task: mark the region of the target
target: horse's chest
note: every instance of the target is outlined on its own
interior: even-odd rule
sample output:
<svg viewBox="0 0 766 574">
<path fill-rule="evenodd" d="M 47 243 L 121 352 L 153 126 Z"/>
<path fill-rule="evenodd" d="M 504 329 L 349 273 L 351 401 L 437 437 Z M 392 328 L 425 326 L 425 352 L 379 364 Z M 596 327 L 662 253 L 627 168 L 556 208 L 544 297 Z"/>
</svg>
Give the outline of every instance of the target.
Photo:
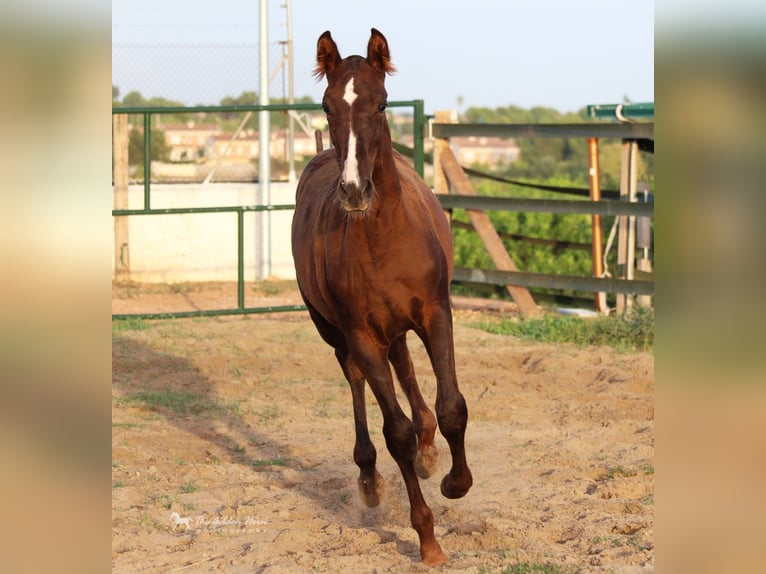
<svg viewBox="0 0 766 574">
<path fill-rule="evenodd" d="M 362 327 L 367 326 L 372 327 L 382 335 L 386 333 L 391 335 L 413 327 L 420 323 L 423 301 L 432 299 L 437 289 L 426 270 L 431 267 L 426 264 L 402 264 L 398 259 L 395 263 L 380 257 L 377 261 L 338 261 L 328 281 L 328 287 L 332 294 L 332 298 L 339 314 L 347 324 Z"/>
</svg>

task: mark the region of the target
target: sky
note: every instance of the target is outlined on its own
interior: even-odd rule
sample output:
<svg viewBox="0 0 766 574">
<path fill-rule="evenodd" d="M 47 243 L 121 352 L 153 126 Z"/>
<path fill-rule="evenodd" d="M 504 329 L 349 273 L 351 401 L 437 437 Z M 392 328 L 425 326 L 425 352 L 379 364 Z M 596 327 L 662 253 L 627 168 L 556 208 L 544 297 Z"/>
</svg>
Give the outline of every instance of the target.
<svg viewBox="0 0 766 574">
<path fill-rule="evenodd" d="M 324 86 L 312 78 L 317 37 L 330 29 L 342 55 L 365 54 L 371 26 L 380 30 L 387 38 L 397 73 L 386 80 L 390 100 L 424 99 L 426 112 L 472 107 L 547 106 L 563 112 L 576 111 L 589 104 L 620 103 L 626 97 L 635 102 L 654 102 L 654 0 L 540 0 L 520 2 L 515 0 L 476 0 L 462 3 L 439 0 L 291 0 L 294 53 L 295 97 L 308 96 L 320 102 Z M 246 88 L 258 92 L 258 71 L 248 64 L 225 76 L 215 76 L 233 57 L 224 49 L 210 46 L 224 44 L 258 44 L 260 0 L 112 0 L 113 83 L 119 86 L 122 95 L 136 88 L 146 97 L 159 96 L 181 99 L 185 104 L 218 103 L 225 95 L 237 95 Z M 287 39 L 285 0 L 269 1 L 270 71 L 276 69 L 281 51 L 277 42 Z M 188 56 L 179 63 L 168 62 L 159 45 L 184 45 Z M 192 66 L 209 66 L 212 71 L 195 81 Z M 145 45 L 143 56 L 135 56 L 125 48 L 138 49 L 134 45 Z M 272 97 L 282 97 L 282 83 L 271 87 Z M 257 66 L 257 48 L 252 52 Z M 178 58 L 179 50 L 169 50 Z"/>
</svg>

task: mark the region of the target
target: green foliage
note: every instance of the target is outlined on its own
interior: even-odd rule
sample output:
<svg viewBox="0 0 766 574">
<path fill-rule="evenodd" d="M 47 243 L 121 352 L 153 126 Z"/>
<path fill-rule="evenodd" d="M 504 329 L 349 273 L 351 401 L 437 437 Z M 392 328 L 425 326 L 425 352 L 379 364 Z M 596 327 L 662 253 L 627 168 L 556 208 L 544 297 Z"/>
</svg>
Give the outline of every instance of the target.
<svg viewBox="0 0 766 574">
<path fill-rule="evenodd" d="M 170 113 L 161 115 L 163 124 L 184 124 L 190 121 L 200 123 L 220 125 L 224 132 L 234 132 L 245 119 L 247 112 L 242 111 L 218 113 L 214 112 L 191 115 L 187 113 L 177 114 Z M 139 91 L 131 91 L 119 101 L 119 87 L 112 86 L 113 107 L 183 107 L 184 103 L 160 97 L 145 98 Z M 245 91 L 237 96 L 227 96 L 221 99 L 219 106 L 250 106 L 259 104 L 258 95 L 255 91 Z M 288 123 L 288 112 L 270 112 L 270 119 L 271 128 L 275 130 L 284 129 Z M 252 113 L 241 129 L 258 131 L 258 113 Z M 141 126 L 142 119 L 139 114 L 128 118 L 132 125 Z M 270 104 L 283 104 L 288 102 L 286 98 L 270 98 Z M 296 103 L 313 103 L 309 96 L 294 99 Z"/>
<path fill-rule="evenodd" d="M 158 97 L 144 98 L 139 91 L 131 91 L 123 97 L 122 105 L 128 107 L 150 106 L 155 107 L 177 107 L 185 105 L 182 102 L 168 99 L 163 97 Z"/>
<path fill-rule="evenodd" d="M 592 255 L 589 246 L 592 240 L 591 215 L 508 212 L 496 211 L 488 214 L 499 234 L 512 234 L 535 239 L 541 239 L 580 244 L 578 248 L 551 246 L 504 238 L 504 243 L 512 259 L 522 271 L 563 275 L 590 276 L 593 269 Z M 588 169 L 587 144 L 585 138 L 520 138 L 515 141 L 520 148 L 519 159 L 496 169 L 495 173 L 509 179 L 562 187 L 588 188 Z M 506 123 L 523 124 L 546 123 L 581 123 L 587 121 L 585 108 L 576 113 L 561 113 L 552 108 L 536 107 L 529 109 L 510 106 L 495 109 L 483 108 L 468 108 L 463 121 L 474 123 Z M 480 238 L 471 230 L 455 229 L 453 233 L 457 266 L 486 268 L 491 269 L 495 267 Z M 475 178 L 473 182 L 478 195 L 541 199 L 572 199 L 570 196 Z M 599 146 L 601 189 L 618 189 L 621 169 L 621 141 L 601 140 Z M 639 181 L 646 182 L 653 188 L 653 155 L 639 154 Z M 579 297 L 593 297 L 590 293 L 544 289 L 540 293 Z M 614 217 L 602 217 L 602 230 L 604 238 L 608 236 Z M 453 215 L 455 222 L 468 222 L 466 211 L 456 210 Z M 607 254 L 610 270 L 616 265 L 616 249 Z"/>
<path fill-rule="evenodd" d="M 498 233 L 521 235 L 525 237 L 571 242 L 587 245 L 591 242 L 591 221 L 589 215 L 574 215 L 501 211 L 489 212 L 489 217 Z M 510 256 L 521 270 L 529 272 L 563 274 L 585 276 L 592 274 L 592 258 L 590 249 L 576 249 L 542 245 L 504 238 L 504 244 Z M 491 269 L 495 267 L 481 240 L 473 230 L 455 229 L 453 235 L 456 266 Z M 493 181 L 482 181 L 475 186 L 478 195 L 544 199 L 561 199 L 560 195 L 550 192 L 513 187 Z M 559 178 L 546 180 L 540 183 L 561 186 L 573 185 L 571 181 Z M 455 210 L 453 217 L 455 221 L 469 222 L 467 214 L 464 210 Z"/>
<path fill-rule="evenodd" d="M 181 493 L 192 493 L 197 492 L 201 487 L 192 481 L 188 481 L 179 488 Z"/>
<path fill-rule="evenodd" d="M 512 179 L 526 179 L 537 182 L 541 182 L 550 178 L 562 178 L 571 184 L 587 186 L 588 178 L 587 141 L 583 138 L 520 138 L 515 141 L 520 149 L 519 159 L 506 166 L 500 173 Z M 585 107 L 575 113 L 562 113 L 552 108 L 540 107 L 525 109 L 514 106 L 508 106 L 495 109 L 470 107 L 465 113 L 464 120 L 469 123 L 507 123 L 524 124 L 547 123 L 584 123 L 587 119 Z M 617 140 L 602 139 L 599 143 L 600 176 L 602 189 L 619 189 L 621 153 L 621 142 Z M 641 160 L 638 173 L 639 181 L 648 182 L 653 189 L 654 157 L 650 154 L 640 154 Z"/>
<path fill-rule="evenodd" d="M 128 154 L 131 165 L 143 166 L 145 157 L 144 150 L 144 135 L 142 129 L 131 129 L 129 135 L 129 147 Z M 165 140 L 164 132 L 156 128 L 152 128 L 151 132 L 150 151 L 152 161 L 165 161 L 169 156 L 169 148 Z"/>
<path fill-rule="evenodd" d="M 612 317 L 585 318 L 570 316 L 546 315 L 539 319 L 533 319 L 522 322 L 506 319 L 498 323 L 487 323 L 480 325 L 482 329 L 492 333 L 514 336 L 524 339 L 552 343 L 573 343 L 581 346 L 594 345 L 610 346 L 622 351 L 652 351 L 654 344 L 654 311 L 650 308 L 639 307 L 624 316 Z"/>
<path fill-rule="evenodd" d="M 587 183 L 587 147 L 584 139 L 559 138 L 520 138 L 515 140 L 520 149 L 519 159 L 506 166 L 504 174 L 515 179 L 524 178 L 538 181 L 556 177 L 565 176 L 567 180 L 580 183 Z M 550 123 L 581 123 L 585 121 L 585 110 L 575 113 L 563 114 L 553 108 L 539 107 L 525 109 L 513 106 L 494 109 L 484 108 L 470 108 L 466 111 L 465 118 L 468 123 L 504 123 L 527 124 Z"/>
</svg>

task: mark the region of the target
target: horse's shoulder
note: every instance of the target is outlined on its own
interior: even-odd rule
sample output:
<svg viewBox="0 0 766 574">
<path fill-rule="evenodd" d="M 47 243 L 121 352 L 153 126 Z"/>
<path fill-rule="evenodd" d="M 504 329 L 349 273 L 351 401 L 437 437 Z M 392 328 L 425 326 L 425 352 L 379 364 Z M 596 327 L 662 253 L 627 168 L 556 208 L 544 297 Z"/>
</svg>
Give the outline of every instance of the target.
<svg viewBox="0 0 766 574">
<path fill-rule="evenodd" d="M 330 149 L 321 152 L 314 156 L 305 167 L 299 180 L 296 191 L 296 202 L 301 204 L 301 199 L 306 189 L 310 189 L 314 192 L 318 189 L 326 188 L 331 190 L 333 179 L 338 175 L 338 170 L 334 150 Z M 316 193 L 310 193 L 307 197 L 317 197 Z"/>
<path fill-rule="evenodd" d="M 303 182 L 307 180 L 317 172 L 322 171 L 326 166 L 331 165 L 335 162 L 335 154 L 333 149 L 329 149 L 320 152 L 313 157 L 304 168 L 300 181 Z"/>
</svg>

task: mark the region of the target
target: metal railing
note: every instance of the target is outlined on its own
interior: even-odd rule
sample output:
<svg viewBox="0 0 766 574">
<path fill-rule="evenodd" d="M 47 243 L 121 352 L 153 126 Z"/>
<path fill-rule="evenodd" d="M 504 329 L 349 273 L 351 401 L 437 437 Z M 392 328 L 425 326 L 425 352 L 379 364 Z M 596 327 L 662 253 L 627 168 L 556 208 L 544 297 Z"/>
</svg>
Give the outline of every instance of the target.
<svg viewBox="0 0 766 574">
<path fill-rule="evenodd" d="M 653 201 L 637 201 L 635 190 L 635 165 L 626 164 L 624 155 L 622 170 L 625 175 L 619 195 L 621 200 L 604 200 L 600 198 L 589 201 L 476 196 L 469 190 L 448 195 L 445 189 L 436 193 L 443 207 L 470 210 L 501 210 L 508 211 L 617 216 L 625 229 L 637 218 L 651 218 L 654 214 Z M 469 124 L 435 123 L 430 127 L 434 136 L 448 142 L 449 137 L 468 136 L 493 136 L 505 138 L 609 138 L 622 140 L 624 146 L 644 145 L 653 150 L 654 122 L 592 123 L 569 124 L 491 124 L 487 123 Z M 630 294 L 648 296 L 654 293 L 654 281 L 634 278 L 631 274 L 622 278 L 577 276 L 543 273 L 532 273 L 513 270 L 456 268 L 452 281 L 501 286 L 505 285 L 614 294 L 621 296 Z M 630 110 L 640 117 L 653 117 L 653 104 Z M 468 171 L 455 164 L 455 168 L 465 175 Z M 614 105 L 608 110 L 614 114 Z M 460 176 L 453 171 L 452 177 Z M 482 175 L 474 171 L 471 175 Z M 440 169 L 447 170 L 443 164 Z"/>
<path fill-rule="evenodd" d="M 143 207 L 139 209 L 112 209 L 112 217 L 144 216 L 149 215 L 219 213 L 237 213 L 237 308 L 158 313 L 113 314 L 112 319 L 144 318 L 149 319 L 252 314 L 306 310 L 304 305 L 291 305 L 256 307 L 245 307 L 244 252 L 244 213 L 249 212 L 288 210 L 295 209 L 293 204 L 206 207 L 167 208 L 156 209 L 151 207 L 151 135 L 153 115 L 168 114 L 223 113 L 269 111 L 318 111 L 322 109 L 320 104 L 306 103 L 300 104 L 248 105 L 220 106 L 172 107 L 113 107 L 112 115 L 143 115 L 144 142 Z M 423 100 L 389 102 L 388 107 L 411 107 L 413 111 L 414 144 L 413 161 L 415 168 L 422 177 L 424 170 L 424 135 L 425 117 Z"/>
</svg>

